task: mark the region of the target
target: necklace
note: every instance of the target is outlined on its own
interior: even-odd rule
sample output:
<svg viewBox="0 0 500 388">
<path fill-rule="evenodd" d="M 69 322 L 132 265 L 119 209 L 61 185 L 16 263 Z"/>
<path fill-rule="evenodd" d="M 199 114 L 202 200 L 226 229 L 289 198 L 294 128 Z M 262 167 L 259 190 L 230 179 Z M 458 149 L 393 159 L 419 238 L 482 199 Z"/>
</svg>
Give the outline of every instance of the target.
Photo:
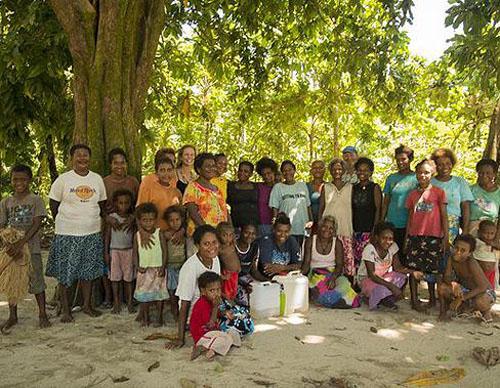
<svg viewBox="0 0 500 388">
<path fill-rule="evenodd" d="M 331 245 L 333 241 L 328 241 L 327 239 L 326 243 L 320 241 L 320 239 L 316 237 L 316 249 L 320 254 L 324 255 L 329 253 L 331 249 Z"/>
<path fill-rule="evenodd" d="M 239 245 L 238 247 L 238 243 L 236 243 L 235 246 L 236 249 L 239 254 L 244 255 L 248 253 L 250 249 L 251 245 L 250 243 L 246 251 L 244 251 L 240 250 Z"/>
</svg>

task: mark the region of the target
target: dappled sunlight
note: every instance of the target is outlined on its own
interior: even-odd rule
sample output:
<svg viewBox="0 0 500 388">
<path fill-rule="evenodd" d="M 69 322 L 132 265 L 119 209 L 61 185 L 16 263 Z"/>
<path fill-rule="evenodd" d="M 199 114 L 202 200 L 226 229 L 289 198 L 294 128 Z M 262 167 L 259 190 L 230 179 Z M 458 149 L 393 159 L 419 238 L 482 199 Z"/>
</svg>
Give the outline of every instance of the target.
<svg viewBox="0 0 500 388">
<path fill-rule="evenodd" d="M 404 325 L 414 331 L 425 334 L 435 327 L 435 325 L 429 322 L 424 322 L 420 324 L 411 322 L 405 322 Z"/>
<path fill-rule="evenodd" d="M 456 340 L 463 340 L 464 338 L 465 337 L 454 335 L 447 335 L 447 339 L 448 338 Z"/>
<path fill-rule="evenodd" d="M 270 324 L 256 324 L 254 327 L 254 333 L 266 332 L 269 331 L 278 329 L 279 330 L 280 328 L 278 326 Z"/>
<path fill-rule="evenodd" d="M 399 330 L 391 329 L 379 329 L 375 335 L 381 337 L 388 339 L 396 340 L 400 340 L 404 339 L 401 332 Z"/>
<path fill-rule="evenodd" d="M 273 322 L 278 325 L 283 326 L 288 324 L 293 325 L 297 325 L 304 324 L 308 321 L 307 320 L 303 314 L 297 313 L 293 313 L 295 314 L 290 314 L 289 316 L 279 317 L 269 317 L 268 320 Z"/>
<path fill-rule="evenodd" d="M 8 306 L 8 302 L 6 301 L 0 301 L 0 307 L 7 306 Z"/>
<path fill-rule="evenodd" d="M 500 303 L 495 303 L 492 307 L 492 311 L 494 311 L 500 314 Z"/>
<path fill-rule="evenodd" d="M 413 359 L 411 357 L 407 356 L 403 359 L 407 362 L 410 363 L 414 364 L 412 363 L 415 363 Z"/>
<path fill-rule="evenodd" d="M 324 342 L 326 337 L 314 335 L 307 335 L 300 341 L 307 344 L 320 344 Z"/>
</svg>

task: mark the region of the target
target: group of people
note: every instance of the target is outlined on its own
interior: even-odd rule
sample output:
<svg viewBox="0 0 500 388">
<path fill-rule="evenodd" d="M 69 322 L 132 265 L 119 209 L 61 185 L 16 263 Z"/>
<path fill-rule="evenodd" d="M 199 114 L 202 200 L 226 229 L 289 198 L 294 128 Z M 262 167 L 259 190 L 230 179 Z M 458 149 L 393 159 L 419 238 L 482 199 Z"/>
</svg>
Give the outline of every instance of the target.
<svg viewBox="0 0 500 388">
<path fill-rule="evenodd" d="M 388 176 L 383 189 L 372 180 L 375 164 L 368 157 L 359 157 L 355 146 L 344 147 L 342 158 L 335 158 L 328 163 L 318 160 L 311 163 L 311 182 L 296 182 L 296 165 L 288 159 L 280 164 L 265 156 L 256 162 L 240 161 L 234 182 L 226 177 L 228 162 L 225 154 L 197 153 L 195 147 L 187 144 L 177 151 L 161 148 L 155 155 L 154 172 L 139 181 L 127 173 L 127 155 L 119 147 L 109 152 L 109 175 L 103 178 L 90 170 L 91 148 L 78 143 L 70 149 L 72 169 L 59 176 L 50 189 L 49 206 L 55 221 L 55 236 L 50 249 L 46 275 L 57 279 L 62 322 L 73 322 L 69 289 L 77 282 L 83 297 L 82 311 L 91 316 L 100 315 L 92 300 L 92 283 L 99 279 L 105 292 L 103 307 L 112 307 L 112 313 L 121 313 L 123 300 L 131 314 L 139 302 L 137 320 L 148 326 L 153 305 L 159 326 L 163 323 L 165 301 L 169 300 L 171 314 L 178 323 L 178 340 L 167 345 L 172 348 L 184 345 L 187 322 L 195 343 L 193 358 L 204 348 L 210 358 L 214 353 L 225 354 L 231 345 L 238 345 L 241 336 L 254 331 L 249 309 L 253 281 L 271 280 L 274 276 L 298 270 L 309 277 L 311 301 L 330 308 L 354 308 L 366 301 L 370 309 L 383 308 L 395 310 L 406 283 L 410 285 L 412 309 L 423 311 L 440 301 L 440 319 L 449 319 L 449 311 L 478 311 L 484 320 L 490 321 L 498 279 L 498 212 L 500 205 L 500 191 L 496 183 L 498 164 L 489 158 L 477 162 L 477 182 L 470 186 L 463 178 L 451 174 L 457 160 L 451 149 L 439 148 L 412 169 L 413 151 L 405 146 L 397 147 L 394 154 L 398 171 Z M 39 226 L 47 213 L 42 199 L 30 191 L 32 172 L 28 166 L 18 165 L 11 169 L 12 195 L 0 201 L 0 227 L 8 226 L 23 232 L 10 240 L 1 232 L 0 291 L 9 295 L 9 318 L 0 326 L 4 332 L 17 323 L 17 303 L 27 289 L 37 297 L 41 328 L 50 325 L 46 312 L 44 275 L 40 252 Z M 424 305 L 419 298 L 419 285 L 422 280 L 428 282 L 429 302 Z M 252 181 L 254 169 L 261 178 L 261 182 Z M 324 179 L 327 168 L 332 180 Z"/>
</svg>

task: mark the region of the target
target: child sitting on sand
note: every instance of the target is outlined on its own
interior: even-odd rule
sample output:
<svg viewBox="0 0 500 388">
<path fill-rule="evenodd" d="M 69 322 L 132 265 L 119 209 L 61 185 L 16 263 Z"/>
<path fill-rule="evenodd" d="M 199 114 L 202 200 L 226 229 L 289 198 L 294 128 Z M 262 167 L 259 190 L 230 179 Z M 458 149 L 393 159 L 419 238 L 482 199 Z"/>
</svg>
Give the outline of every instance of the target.
<svg viewBox="0 0 500 388">
<path fill-rule="evenodd" d="M 238 289 L 238 278 L 241 267 L 235 244 L 235 235 L 233 226 L 227 222 L 221 222 L 217 227 L 217 236 L 220 243 L 219 253 L 219 257 L 222 262 L 222 293 L 224 297 L 232 301 L 236 297 Z"/>
<path fill-rule="evenodd" d="M 140 240 L 140 232 L 136 233 L 134 240 L 134 255 L 135 263 L 138 272 L 134 297 L 140 304 L 140 311 L 137 320 L 141 322 L 142 326 L 148 326 L 150 322 L 149 312 L 149 308 L 152 303 L 156 302 L 158 309 L 158 326 L 163 325 L 163 302 L 167 299 L 168 295 L 165 278 L 166 260 L 166 242 L 164 236 L 156 226 L 157 222 L 158 210 L 154 204 L 146 202 L 140 205 L 136 209 L 136 215 L 138 226 L 151 236 L 151 247 L 147 248 L 143 247 Z"/>
<path fill-rule="evenodd" d="M 182 206 L 175 205 L 167 208 L 163 216 L 167 228 L 164 232 L 167 250 L 167 287 L 170 298 L 170 304 L 171 312 L 175 320 L 178 321 L 178 298 L 175 294 L 178 283 L 180 269 L 186 260 L 194 254 L 195 248 L 192 239 L 186 236 L 184 227 L 186 214 Z M 182 232 L 179 241 L 175 241 L 175 235 L 180 231 Z"/>
<path fill-rule="evenodd" d="M 477 261 L 471 257 L 476 245 L 476 241 L 472 235 L 460 235 L 455 239 L 454 248 L 451 257 L 448 261 L 443 280 L 438 286 L 438 292 L 440 303 L 440 320 L 449 320 L 448 310 L 459 311 L 463 312 L 468 311 L 479 311 L 486 322 L 492 322 L 491 307 L 495 302 L 496 296 L 483 271 Z"/>
<path fill-rule="evenodd" d="M 129 216 L 133 213 L 133 193 L 126 189 L 118 189 L 113 194 L 113 208 L 116 212 L 112 212 L 108 217 L 116 220 L 115 227 L 110 223 L 106 223 L 104 239 L 104 258 L 109 270 L 108 277 L 112 284 L 113 304 L 112 314 L 119 314 L 121 311 L 121 304 L 119 288 L 120 282 L 123 281 L 128 310 L 129 314 L 134 312 L 132 296 L 132 283 L 134 279 L 133 260 L 133 230 L 128 227 Z"/>
<path fill-rule="evenodd" d="M 4 265 L 0 265 L 0 279 L 7 279 L 9 271 L 22 270 L 23 274 L 22 278 L 27 278 L 29 272 L 29 292 L 35 295 L 39 311 L 39 327 L 44 328 L 50 326 L 45 307 L 45 286 L 41 253 L 39 231 L 42 221 L 46 214 L 45 206 L 42 199 L 38 195 L 31 193 L 29 188 L 32 178 L 32 172 L 30 167 L 23 165 L 13 166 L 11 173 L 11 184 L 15 193 L 0 202 L 0 227 L 8 226 L 25 233 L 18 233 L 15 237 L 10 233 L 11 240 L 5 236 L 2 259 L 6 259 Z M 14 285 L 0 284 L 0 292 L 17 290 L 9 301 L 9 317 L 7 321 L 0 325 L 2 332 L 7 330 L 18 322 L 17 309 L 17 302 L 25 291 L 21 279 L 10 278 Z M 30 263 L 24 263 L 22 254 L 28 252 Z M 25 249 L 27 244 L 29 252 Z M 9 297 L 10 292 L 5 292 Z"/>
<path fill-rule="evenodd" d="M 191 360 L 195 359 L 205 350 L 207 359 L 211 359 L 217 354 L 226 355 L 232 345 L 240 347 L 241 343 L 240 334 L 235 330 L 231 328 L 226 332 L 221 331 L 219 321 L 220 312 L 219 308 L 222 302 L 221 291 L 221 277 L 214 272 L 208 271 L 198 277 L 198 284 L 201 295 L 194 305 L 191 316 L 189 328 L 194 343 Z M 228 320 L 232 318 L 232 311 L 226 311 L 221 314 L 227 315 Z"/>
<path fill-rule="evenodd" d="M 495 243 L 495 238 L 497 231 L 497 227 L 495 223 L 489 220 L 484 220 L 480 222 L 478 232 L 478 237 L 476 240 L 476 248 L 472 256 L 477 260 L 489 282 L 493 290 L 498 286 L 498 267 L 500 251 Z"/>
</svg>

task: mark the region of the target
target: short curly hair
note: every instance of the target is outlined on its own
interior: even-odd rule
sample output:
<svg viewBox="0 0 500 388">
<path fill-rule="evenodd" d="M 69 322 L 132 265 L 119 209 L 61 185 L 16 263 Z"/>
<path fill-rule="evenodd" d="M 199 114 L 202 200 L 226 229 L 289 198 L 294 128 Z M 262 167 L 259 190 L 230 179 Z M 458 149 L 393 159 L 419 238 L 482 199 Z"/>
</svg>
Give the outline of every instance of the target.
<svg viewBox="0 0 500 388">
<path fill-rule="evenodd" d="M 437 165 L 437 160 L 442 157 L 446 157 L 449 158 L 454 167 L 457 162 L 457 158 L 453 151 L 451 149 L 447 148 L 439 148 L 435 150 L 434 150 L 432 154 L 431 153 L 431 158 Z"/>
<path fill-rule="evenodd" d="M 491 159 L 488 159 L 484 158 L 486 159 L 481 159 L 476 165 L 476 172 L 479 172 L 480 169 L 485 166 L 489 166 L 492 167 L 493 171 L 496 173 L 497 173 L 499 168 L 498 164 L 495 160 Z"/>
<path fill-rule="evenodd" d="M 263 175 L 263 171 L 266 167 L 267 168 L 271 169 L 276 174 L 278 170 L 278 166 L 276 162 L 272 159 L 268 157 L 264 157 L 257 161 L 256 165 L 256 169 L 257 173 L 261 176 Z"/>
<path fill-rule="evenodd" d="M 216 163 L 216 159 L 215 157 L 212 153 L 204 152 L 197 155 L 194 162 L 194 168 L 196 173 L 199 174 L 204 162 L 207 160 L 212 160 Z"/>
</svg>

